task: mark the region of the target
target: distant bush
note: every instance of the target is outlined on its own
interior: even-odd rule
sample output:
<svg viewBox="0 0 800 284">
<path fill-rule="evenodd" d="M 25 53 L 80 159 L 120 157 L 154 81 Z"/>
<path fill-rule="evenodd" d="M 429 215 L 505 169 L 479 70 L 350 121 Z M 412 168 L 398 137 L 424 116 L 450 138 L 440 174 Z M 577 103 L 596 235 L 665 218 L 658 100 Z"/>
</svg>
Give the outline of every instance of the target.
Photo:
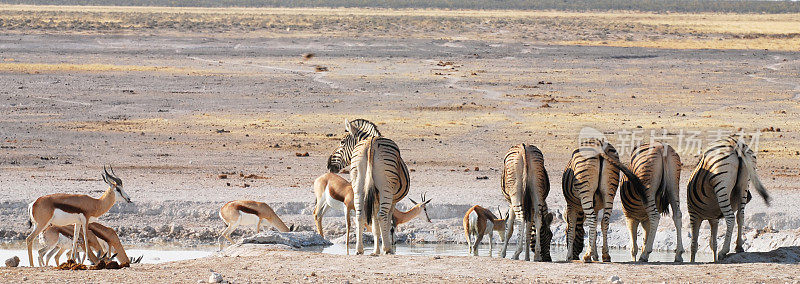
<svg viewBox="0 0 800 284">
<path fill-rule="evenodd" d="M 736 1 L 714 0 L 615 0 L 543 0 L 539 1 L 523 0 L 294 0 L 290 1 L 282 0 L 103 0 L 0 0 L 0 3 L 11 4 L 58 5 L 98 5 L 121 6 L 158 6 L 181 7 L 362 7 L 385 8 L 431 8 L 454 9 L 493 9 L 591 11 L 622 10 L 660 12 L 715 12 L 738 13 L 800 13 L 800 1 Z"/>
</svg>

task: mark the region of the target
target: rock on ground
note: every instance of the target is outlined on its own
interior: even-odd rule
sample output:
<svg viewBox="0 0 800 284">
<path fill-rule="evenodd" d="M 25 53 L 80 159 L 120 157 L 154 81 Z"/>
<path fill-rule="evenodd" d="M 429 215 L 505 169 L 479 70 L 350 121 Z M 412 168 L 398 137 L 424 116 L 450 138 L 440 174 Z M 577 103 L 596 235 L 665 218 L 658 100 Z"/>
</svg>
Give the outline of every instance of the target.
<svg viewBox="0 0 800 284">
<path fill-rule="evenodd" d="M 285 245 L 297 248 L 312 246 L 332 245 L 333 244 L 315 232 L 306 231 L 302 232 L 287 232 L 265 231 L 253 236 L 244 238 L 240 243 L 243 244 L 274 244 Z"/>
</svg>

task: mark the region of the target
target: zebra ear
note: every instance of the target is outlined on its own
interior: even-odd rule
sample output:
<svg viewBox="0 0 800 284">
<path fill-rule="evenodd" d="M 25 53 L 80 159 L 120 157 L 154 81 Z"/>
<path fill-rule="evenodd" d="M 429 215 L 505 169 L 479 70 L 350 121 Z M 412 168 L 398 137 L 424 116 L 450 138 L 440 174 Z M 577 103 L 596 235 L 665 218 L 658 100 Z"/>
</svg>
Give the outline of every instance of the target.
<svg viewBox="0 0 800 284">
<path fill-rule="evenodd" d="M 345 128 L 346 132 L 351 133 L 353 133 L 351 129 L 351 125 L 349 121 L 345 118 Z"/>
</svg>

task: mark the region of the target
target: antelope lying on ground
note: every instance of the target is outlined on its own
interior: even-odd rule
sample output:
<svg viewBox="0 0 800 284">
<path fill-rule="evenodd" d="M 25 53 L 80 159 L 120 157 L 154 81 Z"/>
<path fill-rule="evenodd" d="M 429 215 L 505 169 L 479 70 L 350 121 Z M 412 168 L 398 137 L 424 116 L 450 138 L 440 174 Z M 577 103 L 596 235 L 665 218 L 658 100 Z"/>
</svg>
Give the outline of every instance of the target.
<svg viewBox="0 0 800 284">
<path fill-rule="evenodd" d="M 86 195 L 74 194 L 54 194 L 43 196 L 28 205 L 31 218 L 30 224 L 34 226 L 33 232 L 26 238 L 26 243 L 31 267 L 34 267 L 32 248 L 34 239 L 50 225 L 61 226 L 75 224 L 73 235 L 78 235 L 82 232 L 85 237 L 88 229 L 88 224 L 107 212 L 115 203 L 118 197 L 130 203 L 131 201 L 127 194 L 123 191 L 122 181 L 113 174 L 113 168 L 110 174 L 104 167 L 103 180 L 110 186 L 100 198 L 96 199 Z M 73 238 L 72 253 L 72 259 L 76 259 L 78 238 Z M 84 238 L 84 247 L 88 247 L 88 238 Z"/>
<path fill-rule="evenodd" d="M 349 238 L 351 226 L 350 212 L 355 210 L 353 200 L 353 193 L 351 184 L 339 175 L 332 173 L 326 173 L 316 179 L 314 185 L 314 191 L 316 198 L 316 203 L 313 215 L 315 220 L 317 231 L 320 235 L 324 237 L 322 225 L 322 219 L 329 208 L 343 211 L 345 216 L 346 224 L 345 244 L 347 254 L 349 254 Z M 393 210 L 393 223 L 394 227 L 410 221 L 424 213 L 425 221 L 431 222 L 425 206 L 432 200 L 426 200 L 423 194 L 419 203 L 409 198 L 409 200 L 415 205 L 407 211 Z M 367 230 L 371 230 L 371 226 L 367 225 Z"/>
<path fill-rule="evenodd" d="M 284 223 L 275 213 L 272 208 L 265 203 L 261 202 L 246 200 L 239 200 L 226 203 L 220 210 L 219 214 L 228 227 L 220 232 L 218 240 L 221 251 L 223 247 L 223 237 L 232 243 L 236 243 L 230 238 L 230 234 L 240 225 L 255 225 L 256 233 L 260 232 L 261 222 L 265 219 L 280 232 L 288 232 L 293 230 L 294 226 L 291 228 L 287 227 Z"/>
<path fill-rule="evenodd" d="M 94 222 L 89 224 L 88 237 L 89 249 L 88 257 L 92 263 L 99 263 L 100 256 L 113 254 L 120 261 L 120 267 L 129 267 L 131 263 L 137 263 L 142 258 L 131 260 L 127 255 L 122 245 L 116 232 L 112 229 L 98 223 Z M 40 241 L 45 247 L 39 250 L 39 260 L 40 266 L 44 266 L 49 265 L 50 258 L 55 254 L 55 265 L 59 265 L 60 254 L 69 249 L 72 242 L 74 229 L 74 225 L 68 225 L 66 226 L 49 226 L 40 236 Z M 86 251 L 83 244 L 79 244 L 81 250 Z"/>
<path fill-rule="evenodd" d="M 484 235 L 489 235 L 489 241 L 490 245 L 489 256 L 492 257 L 493 249 L 493 233 L 494 231 L 498 232 L 502 241 L 505 241 L 505 231 L 507 216 L 504 217 L 498 207 L 498 213 L 500 214 L 500 218 L 498 218 L 489 210 L 477 205 L 475 205 L 468 210 L 464 216 L 463 223 L 465 235 L 470 254 L 478 257 L 478 247 Z M 475 237 L 475 242 L 471 241 L 473 236 Z"/>
</svg>

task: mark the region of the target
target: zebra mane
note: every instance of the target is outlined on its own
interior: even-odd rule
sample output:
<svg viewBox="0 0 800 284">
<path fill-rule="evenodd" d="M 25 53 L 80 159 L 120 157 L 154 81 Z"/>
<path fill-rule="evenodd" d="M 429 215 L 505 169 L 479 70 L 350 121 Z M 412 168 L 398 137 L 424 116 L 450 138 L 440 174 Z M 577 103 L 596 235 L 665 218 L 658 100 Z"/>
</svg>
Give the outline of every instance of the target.
<svg viewBox="0 0 800 284">
<path fill-rule="evenodd" d="M 357 136 L 361 136 L 361 134 L 366 134 L 369 136 L 382 136 L 375 124 L 367 120 L 363 119 L 356 119 L 348 122 L 350 126 L 347 131 L 353 131 L 353 135 Z"/>
</svg>

